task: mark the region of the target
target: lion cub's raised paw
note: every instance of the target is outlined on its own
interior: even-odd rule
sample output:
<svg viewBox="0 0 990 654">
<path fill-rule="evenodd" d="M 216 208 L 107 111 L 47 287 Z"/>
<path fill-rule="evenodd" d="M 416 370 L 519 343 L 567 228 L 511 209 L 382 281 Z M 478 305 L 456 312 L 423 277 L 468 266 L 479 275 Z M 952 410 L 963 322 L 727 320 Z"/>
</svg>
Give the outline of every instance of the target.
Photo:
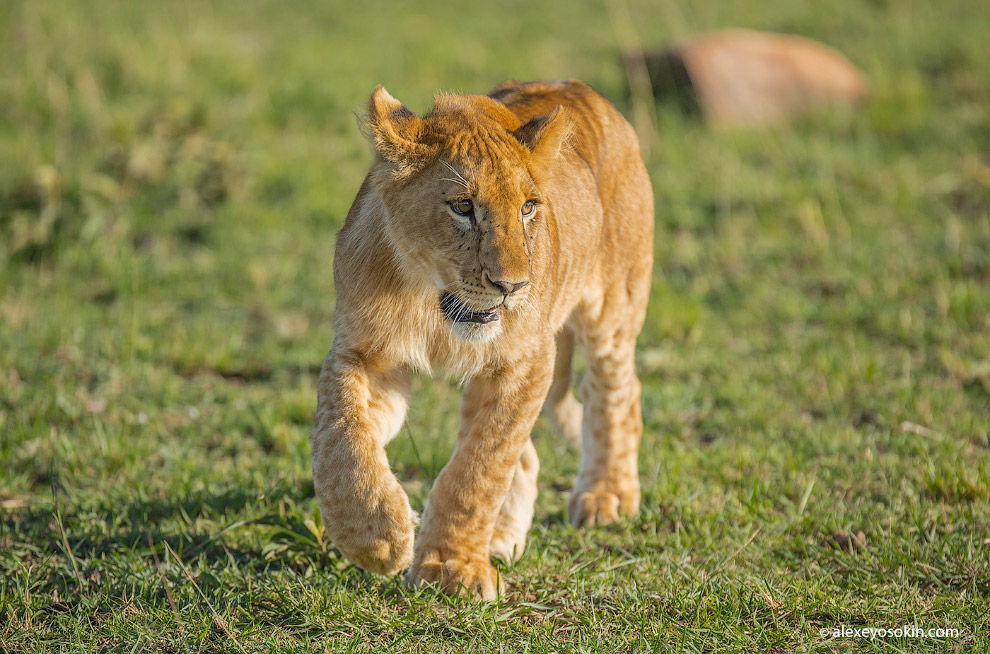
<svg viewBox="0 0 990 654">
<path fill-rule="evenodd" d="M 325 520 L 325 528 L 332 541 L 345 556 L 363 569 L 382 575 L 393 575 L 409 567 L 412 561 L 415 530 L 417 519 L 409 504 L 406 494 L 398 483 L 392 480 L 387 489 L 374 500 L 365 503 L 349 497 L 346 505 L 335 511 L 324 508 L 324 515 L 332 516 L 330 520 Z"/>
<path fill-rule="evenodd" d="M 442 560 L 439 551 L 425 553 L 420 562 L 413 566 L 406 578 L 407 582 L 415 586 L 434 585 L 441 591 L 450 595 L 467 597 L 484 601 L 494 601 L 501 593 L 500 575 L 489 560 L 456 558 Z"/>
</svg>

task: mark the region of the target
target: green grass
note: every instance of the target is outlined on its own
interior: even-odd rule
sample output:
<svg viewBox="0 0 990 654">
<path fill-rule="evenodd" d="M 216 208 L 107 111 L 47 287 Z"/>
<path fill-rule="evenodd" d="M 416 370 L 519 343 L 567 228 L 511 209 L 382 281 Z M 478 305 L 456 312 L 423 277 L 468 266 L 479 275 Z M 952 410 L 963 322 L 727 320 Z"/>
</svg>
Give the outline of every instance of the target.
<svg viewBox="0 0 990 654">
<path fill-rule="evenodd" d="M 650 309 L 638 356 L 644 386 L 643 511 L 620 527 L 578 532 L 566 524 L 566 498 L 579 456 L 539 421 L 534 434 L 543 463 L 535 527 L 523 560 L 505 571 L 511 586 L 501 603 L 480 605 L 441 598 L 356 570 L 321 539 L 307 451 L 318 369 L 333 337 L 332 243 L 371 158 L 353 118 L 378 82 L 419 112 L 439 88 L 482 93 L 504 79 L 581 77 L 624 106 L 619 51 L 604 4 L 564 1 L 494 4 L 364 4 L 16 1 L 0 3 L 0 652 L 29 651 L 528 651 L 986 651 L 990 641 L 990 12 L 968 0 L 686 3 L 630 0 L 630 12 L 643 42 L 662 42 L 726 24 L 794 32 L 831 42 L 866 70 L 874 91 L 866 108 L 852 117 L 821 116 L 781 131 L 718 133 L 660 107 L 658 140 L 646 144 L 657 201 L 656 267 Z M 453 447 L 459 390 L 453 382 L 417 378 L 407 429 L 388 449 L 417 509 Z M 841 626 L 958 628 L 955 639 L 824 638 L 819 631 Z"/>
</svg>

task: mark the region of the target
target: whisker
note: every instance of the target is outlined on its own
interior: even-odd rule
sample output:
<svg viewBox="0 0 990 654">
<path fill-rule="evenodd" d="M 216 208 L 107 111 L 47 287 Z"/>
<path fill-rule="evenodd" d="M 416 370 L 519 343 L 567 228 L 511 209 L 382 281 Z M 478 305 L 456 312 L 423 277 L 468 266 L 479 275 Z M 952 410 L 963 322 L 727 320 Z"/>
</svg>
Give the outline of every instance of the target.
<svg viewBox="0 0 990 654">
<path fill-rule="evenodd" d="M 441 163 L 454 175 L 456 179 L 449 179 L 443 181 L 450 181 L 456 183 L 458 183 L 466 188 L 469 186 L 468 182 L 451 164 L 444 160 L 441 160 Z"/>
</svg>

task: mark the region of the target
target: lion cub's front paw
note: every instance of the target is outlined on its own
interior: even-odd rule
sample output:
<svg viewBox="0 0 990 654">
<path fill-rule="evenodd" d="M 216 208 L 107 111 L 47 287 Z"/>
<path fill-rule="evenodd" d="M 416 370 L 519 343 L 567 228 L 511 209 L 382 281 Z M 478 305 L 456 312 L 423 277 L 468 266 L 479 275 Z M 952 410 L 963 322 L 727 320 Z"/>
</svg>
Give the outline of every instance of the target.
<svg viewBox="0 0 990 654">
<path fill-rule="evenodd" d="M 585 491 L 575 488 L 569 501 L 569 518 L 572 525 L 576 527 L 590 527 L 607 525 L 618 522 L 622 515 L 632 515 L 639 511 L 639 490 L 615 491 L 605 490 Z"/>
<path fill-rule="evenodd" d="M 364 569 L 381 575 L 392 575 L 408 567 L 412 561 L 416 519 L 404 491 L 396 481 L 390 479 L 387 489 L 371 500 L 353 497 L 341 500 L 340 504 L 332 509 L 324 508 L 324 526 L 333 543 L 348 559 Z"/>
<path fill-rule="evenodd" d="M 485 601 L 494 601 L 501 592 L 499 573 L 489 561 L 481 559 L 449 558 L 444 560 L 438 551 L 427 552 L 413 567 L 406 578 L 409 583 L 418 586 L 429 584 L 435 585 L 443 592 L 450 595 L 471 597 Z"/>
</svg>

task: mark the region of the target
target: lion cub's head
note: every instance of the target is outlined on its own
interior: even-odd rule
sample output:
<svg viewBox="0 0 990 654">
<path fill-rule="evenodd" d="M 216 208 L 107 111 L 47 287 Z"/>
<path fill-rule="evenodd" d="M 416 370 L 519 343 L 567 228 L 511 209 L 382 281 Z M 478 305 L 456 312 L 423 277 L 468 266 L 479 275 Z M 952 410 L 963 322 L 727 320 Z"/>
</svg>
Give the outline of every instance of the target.
<svg viewBox="0 0 990 654">
<path fill-rule="evenodd" d="M 533 278 L 533 246 L 543 230 L 547 209 L 541 186 L 570 130 L 570 121 L 562 107 L 523 124 L 507 107 L 486 96 L 437 95 L 433 109 L 420 119 L 379 85 L 369 101 L 366 123 L 378 157 L 369 179 L 386 206 L 384 231 L 406 281 L 430 292 L 453 334 L 466 341 L 488 341 L 502 332 L 501 312 L 524 307 L 531 291 L 544 280 Z"/>
</svg>

